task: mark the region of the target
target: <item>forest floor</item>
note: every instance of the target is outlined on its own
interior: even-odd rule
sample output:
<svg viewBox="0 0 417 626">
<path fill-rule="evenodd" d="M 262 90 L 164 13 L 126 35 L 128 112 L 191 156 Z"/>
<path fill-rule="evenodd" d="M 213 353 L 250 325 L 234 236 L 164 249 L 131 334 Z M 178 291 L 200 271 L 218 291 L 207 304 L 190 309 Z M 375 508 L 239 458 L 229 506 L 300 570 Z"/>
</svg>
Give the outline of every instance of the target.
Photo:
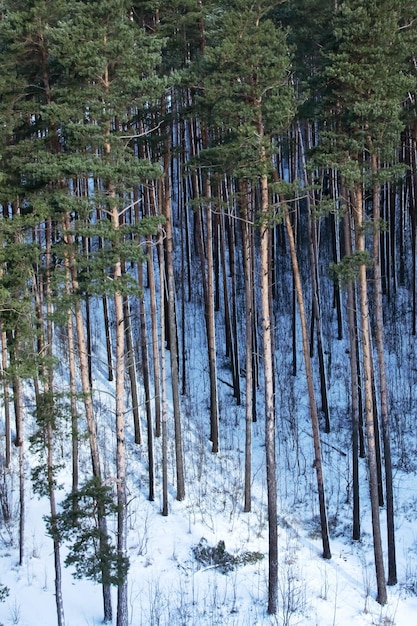
<svg viewBox="0 0 417 626">
<path fill-rule="evenodd" d="M 322 436 L 324 468 L 333 559 L 326 561 L 321 558 L 321 544 L 309 410 L 301 364 L 298 378 L 289 375 L 291 354 L 284 351 L 277 372 L 277 444 L 279 520 L 279 570 L 278 615 L 267 616 L 268 539 L 261 389 L 258 420 L 253 425 L 252 513 L 243 513 L 243 493 L 245 430 L 244 406 L 237 407 L 228 381 L 227 361 L 219 354 L 220 454 L 212 455 L 208 438 L 208 377 L 201 316 L 191 316 L 187 330 L 189 376 L 186 395 L 182 398 L 184 447 L 186 466 L 186 499 L 176 502 L 173 436 L 169 442 L 170 464 L 169 475 L 170 489 L 169 516 L 161 516 L 160 442 L 156 440 L 156 501 L 147 501 L 148 478 L 146 445 L 136 446 L 133 442 L 133 427 L 128 429 L 129 571 L 129 623 L 133 626 L 251 626 L 273 624 L 281 626 L 354 626 L 383 625 L 409 626 L 415 623 L 417 609 L 417 434 L 413 426 L 414 384 L 404 387 L 392 406 L 394 421 L 407 403 L 410 416 L 393 430 L 398 585 L 389 589 L 387 606 L 377 605 L 366 464 L 361 459 L 361 541 L 351 541 L 352 518 L 350 432 L 345 396 L 350 381 L 343 341 L 332 355 L 329 381 L 332 433 Z M 0 583 L 9 587 L 9 596 L 0 605 L 0 625 L 55 626 L 56 620 L 52 540 L 47 536 L 43 516 L 48 514 L 48 503 L 32 493 L 29 468 L 36 461 L 27 453 L 26 547 L 23 567 L 17 565 L 18 473 L 16 459 L 9 473 L 2 472 L 2 494 L 6 493 L 13 515 L 11 522 L 0 526 Z M 71 568 L 63 568 L 63 598 L 67 626 L 95 626 L 102 623 L 102 588 L 93 582 L 73 579 Z M 107 382 L 104 358 L 103 367 L 94 374 L 95 404 L 106 477 L 114 476 L 113 383 Z M 248 552 L 262 553 L 264 558 L 224 573 L 213 562 L 196 560 L 195 548 L 204 537 L 208 549 L 224 542 L 225 550 L 236 558 Z M 416 343 L 402 347 L 397 340 L 389 361 L 389 377 L 393 387 L 407 358 L 410 364 L 415 357 Z M 61 450 L 65 464 L 60 479 L 67 491 L 70 484 L 70 451 L 64 445 Z M 80 443 L 81 471 L 88 475 L 90 461 L 87 441 Z M 102 356 L 103 336 L 99 321 L 95 327 L 94 351 Z M 285 320 L 280 320 L 282 341 L 289 341 Z M 64 369 L 56 372 L 63 388 L 67 385 Z M 381 523 L 385 539 L 385 515 L 381 508 Z M 27 426 L 30 435 L 32 427 L 28 411 Z M 31 403 L 31 389 L 27 389 L 27 402 Z"/>
</svg>

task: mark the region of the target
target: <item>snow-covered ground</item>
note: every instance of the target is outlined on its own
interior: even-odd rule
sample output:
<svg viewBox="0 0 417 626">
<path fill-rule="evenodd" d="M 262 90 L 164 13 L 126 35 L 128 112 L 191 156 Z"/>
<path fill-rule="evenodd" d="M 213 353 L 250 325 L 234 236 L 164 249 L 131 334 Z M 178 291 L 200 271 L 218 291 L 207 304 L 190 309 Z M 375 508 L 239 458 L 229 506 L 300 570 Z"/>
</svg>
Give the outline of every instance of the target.
<svg viewBox="0 0 417 626">
<path fill-rule="evenodd" d="M 399 584 L 390 588 L 387 606 L 377 604 L 368 490 L 365 460 L 361 461 L 361 507 L 362 541 L 351 541 L 351 477 L 350 434 L 346 393 L 350 382 L 344 342 L 333 341 L 332 365 L 328 372 L 333 433 L 322 437 L 332 556 L 330 562 L 322 559 L 315 472 L 312 461 L 313 448 L 300 350 L 300 375 L 295 379 L 291 376 L 288 320 L 279 319 L 278 341 L 282 341 L 277 364 L 277 440 L 279 520 L 279 610 L 277 616 L 267 616 L 267 545 L 268 537 L 263 437 L 262 389 L 259 393 L 259 419 L 253 426 L 253 512 L 243 513 L 244 439 L 245 425 L 244 408 L 236 406 L 229 386 L 219 381 L 221 452 L 212 456 L 209 443 L 208 380 L 201 315 L 191 315 L 187 330 L 189 378 L 182 414 L 186 468 L 186 500 L 176 502 L 172 436 L 169 444 L 171 460 L 169 472 L 170 488 L 169 517 L 161 516 L 160 440 L 155 442 L 157 477 L 155 502 L 147 501 L 147 471 L 146 432 L 142 446 L 133 444 L 133 424 L 128 427 L 129 551 L 129 619 L 132 626 L 251 626 L 271 624 L 286 626 L 357 626 L 380 625 L 414 626 L 417 619 L 417 439 L 413 414 L 415 398 L 411 366 L 404 377 L 405 360 L 412 364 L 416 350 L 415 342 L 401 346 L 401 335 L 393 341 L 389 359 L 389 380 L 397 395 L 392 407 L 395 471 L 396 531 Z M 48 504 L 31 493 L 29 465 L 35 461 L 28 455 L 26 551 L 23 567 L 18 567 L 17 524 L 18 484 L 17 459 L 5 479 L 16 512 L 10 526 L 0 525 L 0 583 L 9 587 L 10 594 L 0 606 L 0 625 L 55 626 L 56 620 L 52 540 L 46 534 L 43 516 L 48 514 Z M 67 626 L 94 626 L 103 622 L 101 586 L 88 581 L 74 579 L 69 568 L 63 568 L 63 598 Z M 106 475 L 113 476 L 112 384 L 105 379 L 105 365 L 95 371 L 95 400 Z M 227 551 L 235 555 L 248 551 L 262 552 L 266 558 L 224 574 L 214 567 L 199 565 L 192 551 L 203 536 L 211 547 L 224 540 Z M 67 468 L 62 471 L 62 484 L 70 487 L 70 451 L 67 443 L 61 448 Z M 94 343 L 95 355 L 102 357 L 104 339 L 97 321 Z M 81 442 L 81 469 L 89 472 L 88 442 Z M 219 348 L 219 379 L 227 380 L 229 375 L 224 356 Z M 65 363 L 57 373 L 57 384 L 65 388 Z M 380 511 L 384 538 L 385 534 L 384 510 Z M 64 496 L 65 490 L 58 492 L 58 501 Z M 93 313 L 100 319 L 98 308 Z"/>
</svg>

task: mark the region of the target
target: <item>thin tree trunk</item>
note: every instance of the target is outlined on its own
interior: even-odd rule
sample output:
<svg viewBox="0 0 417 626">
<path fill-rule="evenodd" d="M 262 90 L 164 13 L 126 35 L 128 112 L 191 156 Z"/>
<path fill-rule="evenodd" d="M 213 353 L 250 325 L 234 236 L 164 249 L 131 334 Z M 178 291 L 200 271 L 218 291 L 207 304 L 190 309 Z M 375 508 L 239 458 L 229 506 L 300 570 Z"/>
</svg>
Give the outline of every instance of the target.
<svg viewBox="0 0 417 626">
<path fill-rule="evenodd" d="M 358 383 L 358 373 L 357 369 L 358 363 L 357 347 L 356 304 L 355 290 L 353 281 L 349 281 L 347 288 L 348 296 L 347 306 L 349 338 L 349 355 L 351 379 L 351 400 L 352 422 L 352 479 L 353 501 L 353 521 L 352 536 L 354 540 L 359 540 L 361 535 L 360 522 L 360 501 L 359 468 L 359 406 Z M 348 257 L 352 257 L 352 242 L 350 212 L 347 208 L 344 218 L 344 230 L 345 250 Z"/>
<path fill-rule="evenodd" d="M 176 497 L 179 502 L 185 498 L 185 485 L 181 415 L 179 386 L 178 349 L 175 298 L 174 255 L 171 198 L 170 171 L 170 139 L 165 140 L 164 167 L 163 196 L 163 214 L 165 218 L 165 228 L 166 236 L 165 243 L 168 301 L 168 320 L 171 374 L 172 394 L 174 417 L 174 428 L 177 489 Z"/>
<path fill-rule="evenodd" d="M 249 222 L 248 213 L 247 190 L 245 194 L 242 184 L 240 191 L 241 200 L 240 201 L 242 221 L 243 254 L 244 266 L 245 292 L 245 338 L 246 370 L 245 374 L 246 380 L 245 421 L 245 453 L 244 512 L 251 512 L 252 457 L 252 447 L 253 397 L 253 311 L 252 307 L 253 303 L 252 241 L 252 226 Z"/>
<path fill-rule="evenodd" d="M 207 327 L 209 360 L 210 382 L 210 427 L 212 447 L 212 452 L 216 454 L 219 450 L 219 419 L 217 389 L 217 365 L 216 344 L 215 323 L 214 300 L 214 284 L 213 261 L 213 236 L 212 207 L 210 202 L 206 202 L 207 250 Z M 210 179 L 207 177 L 207 197 L 211 198 L 211 186 Z"/>
<path fill-rule="evenodd" d="M 102 298 L 103 310 L 103 314 L 105 330 L 106 344 L 107 363 L 108 375 L 108 381 L 111 382 L 113 381 L 112 345 L 111 338 L 109 318 L 108 303 L 107 295 L 103 294 Z"/>
<path fill-rule="evenodd" d="M 299 270 L 293 230 L 287 206 L 284 201 L 284 219 L 288 236 L 296 291 L 300 317 L 300 322 L 302 334 L 303 348 L 305 366 L 311 417 L 315 457 L 314 464 L 316 471 L 320 516 L 322 541 L 323 547 L 323 558 L 327 559 L 331 558 L 325 491 L 322 463 L 319 423 L 315 399 L 313 379 L 309 349 L 308 332 L 304 304 L 303 292 Z"/>
<path fill-rule="evenodd" d="M 148 282 L 152 332 L 152 353 L 154 388 L 155 424 L 155 434 L 158 438 L 161 434 L 161 399 L 160 395 L 161 391 L 159 354 L 158 322 L 154 266 L 153 249 L 153 244 L 150 238 L 147 239 L 147 278 Z M 150 207 L 153 215 L 156 214 L 155 187 L 153 183 L 149 191 Z M 163 294 L 163 286 L 161 283 L 161 289 Z"/>
<path fill-rule="evenodd" d="M 69 377 L 71 417 L 72 460 L 72 490 L 74 493 L 78 490 L 79 484 L 79 461 L 78 422 L 77 399 L 76 364 L 75 355 L 76 351 L 74 339 L 74 328 L 73 313 L 70 307 L 67 313 L 67 333 L 68 355 Z M 69 299 L 71 292 L 71 275 L 68 267 L 66 267 L 65 286 L 66 294 Z"/>
<path fill-rule="evenodd" d="M 137 386 L 136 366 L 135 359 L 135 353 L 132 334 L 130 306 L 128 296 L 124 294 L 123 299 L 124 322 L 126 354 L 127 370 L 129 378 L 132 402 L 132 407 L 135 444 L 140 445 L 142 442 L 140 423 L 139 404 L 139 400 Z M 149 390 L 149 373 L 145 371 L 145 366 L 144 369 L 144 380 L 148 375 L 147 384 Z M 139 272 L 142 270 L 139 267 Z"/>
<path fill-rule="evenodd" d="M 1 342 L 2 358 L 1 365 L 3 388 L 3 402 L 5 418 L 5 460 L 4 462 L 5 468 L 9 468 L 11 461 L 11 424 L 10 407 L 9 384 L 6 372 L 8 363 L 7 352 L 7 338 L 6 333 L 3 329 L 3 324 L 0 322 L 1 334 Z"/>
<path fill-rule="evenodd" d="M 160 279 L 160 323 L 161 345 L 160 365 L 161 379 L 161 431 L 162 439 L 161 443 L 162 453 L 162 515 L 167 516 L 169 511 L 168 504 L 168 479 L 167 420 L 166 385 L 166 370 L 165 347 L 165 318 L 164 320 L 165 310 L 163 304 L 164 300 L 165 282 L 165 269 L 163 243 L 162 232 L 160 231 L 157 244 L 159 257 Z"/>
<path fill-rule="evenodd" d="M 52 228 L 51 219 L 49 218 L 46 225 L 46 248 L 45 253 L 46 275 L 45 293 L 46 299 L 46 342 L 45 351 L 49 361 L 44 367 L 44 392 L 47 405 L 46 418 L 47 477 L 51 519 L 51 526 L 53 542 L 55 577 L 55 597 L 57 613 L 57 626 L 65 626 L 64 607 L 62 593 L 62 573 L 60 553 L 60 544 L 56 524 L 57 507 L 56 507 L 53 445 L 54 397 L 52 360 L 53 354 L 53 323 L 52 319 L 53 309 L 51 299 L 51 275 L 51 260 Z M 43 331 L 40 336 L 43 337 Z M 40 353 L 43 354 L 43 348 Z M 42 317 L 40 323 L 42 324 Z"/>
<path fill-rule="evenodd" d="M 115 366 L 116 371 L 115 382 L 116 406 L 115 404 L 116 414 L 115 424 L 116 430 L 116 465 L 117 487 L 118 520 L 117 527 L 117 552 L 122 557 L 126 557 L 127 551 L 127 516 L 126 475 L 125 424 L 125 408 L 124 379 L 125 373 L 125 336 L 123 302 L 123 296 L 119 291 L 114 294 L 116 341 Z M 118 582 L 117 597 L 117 626 L 128 626 L 128 613 L 127 580 L 123 580 Z M 121 275 L 120 263 L 118 261 L 114 267 L 114 280 L 120 279 Z M 113 228 L 118 229 L 118 221 L 117 208 L 113 212 Z"/>
<path fill-rule="evenodd" d="M 325 420 L 325 432 L 330 433 L 330 416 L 327 393 L 327 385 L 325 364 L 324 359 L 323 338 L 319 292 L 318 260 L 318 244 L 317 231 L 319 224 L 313 219 L 311 205 L 310 195 L 308 193 L 307 197 L 308 219 L 309 247 L 310 264 L 312 283 L 312 325 L 315 325 L 319 366 L 320 385 L 322 409 Z M 308 187 L 310 183 L 307 172 L 304 144 L 300 127 L 298 124 L 298 133 L 305 183 Z"/>
<path fill-rule="evenodd" d="M 51 528 L 53 539 L 55 578 L 55 597 L 57 613 L 57 626 L 65 626 L 64 607 L 62 593 L 62 571 L 60 553 L 60 544 L 58 538 L 58 534 L 55 523 L 57 512 L 54 485 L 53 469 L 54 465 L 53 454 L 53 440 L 52 427 L 48 423 L 47 432 L 47 441 L 48 459 L 47 463 L 48 469 L 49 498 L 50 502 L 51 522 Z"/>
<path fill-rule="evenodd" d="M 232 215 L 228 215 L 227 225 L 227 229 L 229 245 L 229 261 L 231 289 L 231 310 L 230 329 L 231 351 L 231 358 L 233 381 L 234 395 L 236 399 L 236 403 L 239 407 L 241 403 L 240 370 L 239 348 L 237 322 L 237 297 L 236 274 L 236 248 L 235 221 Z M 223 211 L 222 218 L 221 232 L 224 239 L 225 229 L 225 217 Z M 224 264 L 226 268 L 226 259 Z M 229 196 L 232 197 L 232 192 Z M 225 274 L 225 281 L 227 279 Z"/>
<path fill-rule="evenodd" d="M 155 495 L 155 481 L 154 458 L 153 426 L 150 387 L 149 363 L 148 354 L 147 340 L 146 319 L 145 306 L 143 290 L 143 267 L 138 267 L 138 280 L 139 288 L 141 292 L 139 305 L 140 325 L 140 336 L 142 363 L 143 378 L 145 399 L 145 409 L 147 421 L 147 439 L 148 461 L 149 488 L 148 495 L 149 501 L 154 501 Z"/>
<path fill-rule="evenodd" d="M 92 352 L 91 329 L 90 300 L 90 295 L 86 292 L 84 302 L 85 300 L 85 316 L 86 338 L 87 360 L 88 366 L 88 370 L 89 382 L 91 388 L 92 386 Z M 87 260 L 89 256 L 89 241 L 85 235 L 82 239 L 83 252 Z"/>
<path fill-rule="evenodd" d="M 89 372 L 88 352 L 81 306 L 77 296 L 75 296 L 74 311 L 78 344 L 78 353 L 81 385 L 83 396 L 84 409 L 88 432 L 93 476 L 101 481 L 102 476 L 97 435 L 97 431 Z M 67 245 L 67 253 L 65 257 L 65 265 L 71 276 L 73 294 L 77 294 L 79 289 L 76 262 L 72 248 L 74 244 L 70 226 L 70 217 L 66 213 L 64 225 L 64 240 Z M 103 597 L 104 622 L 112 622 L 112 612 L 111 589 L 109 584 L 103 583 L 102 587 Z M 101 549 L 106 550 L 108 539 L 107 523 L 103 512 L 99 506 L 98 515 L 98 523 L 101 531 L 100 535 Z"/>
<path fill-rule="evenodd" d="M 25 457 L 24 434 L 23 404 L 21 378 L 13 372 L 12 379 L 13 403 L 14 407 L 16 430 L 16 436 L 13 443 L 19 448 L 19 566 L 23 565 L 24 561 L 25 547 Z M 8 334 L 8 338 L 10 365 L 12 369 L 16 366 L 16 353 L 19 349 L 18 334 L 16 330 L 13 337 L 11 330 Z"/>
</svg>

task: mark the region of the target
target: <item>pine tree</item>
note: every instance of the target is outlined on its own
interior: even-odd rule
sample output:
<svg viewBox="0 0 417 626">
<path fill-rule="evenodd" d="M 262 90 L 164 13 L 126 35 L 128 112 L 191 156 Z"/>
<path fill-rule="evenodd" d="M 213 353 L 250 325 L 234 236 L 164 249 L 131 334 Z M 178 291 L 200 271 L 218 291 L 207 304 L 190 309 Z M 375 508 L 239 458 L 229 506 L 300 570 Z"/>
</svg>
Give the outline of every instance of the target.
<svg viewBox="0 0 417 626">
<path fill-rule="evenodd" d="M 205 79 L 202 86 L 201 99 L 211 128 L 216 130 L 201 157 L 205 163 L 215 164 L 220 170 L 231 173 L 239 179 L 248 180 L 259 188 L 258 216 L 260 223 L 260 280 L 264 367 L 266 467 L 267 478 L 269 538 L 269 583 L 268 612 L 274 614 L 277 609 L 278 571 L 277 527 L 277 491 L 276 478 L 274 377 L 273 362 L 273 327 L 270 304 L 271 291 L 269 265 L 270 245 L 270 226 L 273 222 L 270 209 L 268 187 L 271 175 L 271 163 L 268 152 L 270 148 L 270 135 L 290 122 L 292 111 L 291 90 L 288 84 L 288 56 L 284 34 L 267 17 L 271 4 L 267 2 L 254 4 L 244 1 L 234 2 L 226 13 L 222 14 L 209 37 L 203 60 Z"/>
<path fill-rule="evenodd" d="M 365 191 L 373 186 L 373 221 L 374 236 L 373 257 L 375 286 L 373 297 L 377 314 L 377 343 L 379 367 L 387 494 L 390 501 L 387 507 L 389 570 L 388 580 L 392 585 L 396 580 L 392 479 L 386 392 L 382 318 L 382 304 L 379 247 L 379 181 L 382 176 L 377 164 L 383 159 L 392 160 L 403 124 L 401 117 L 402 104 L 411 85 L 406 63 L 407 57 L 411 52 L 404 43 L 401 26 L 407 19 L 408 3 L 397 0 L 373 0 L 365 5 L 357 0 L 345 0 L 334 13 L 334 48 L 326 53 L 328 64 L 322 73 L 330 85 L 324 100 L 326 104 L 325 113 L 333 119 L 330 132 L 323 134 L 323 151 L 328 150 L 327 165 L 338 168 L 352 197 L 352 210 L 355 226 L 356 252 L 360 257 L 358 280 L 360 299 L 362 352 L 365 386 L 365 402 L 376 574 L 378 590 L 377 600 L 384 605 L 387 597 L 384 576 L 378 502 L 376 446 L 372 392 L 372 361 L 367 276 L 366 224 L 369 220 L 365 210 Z"/>
</svg>

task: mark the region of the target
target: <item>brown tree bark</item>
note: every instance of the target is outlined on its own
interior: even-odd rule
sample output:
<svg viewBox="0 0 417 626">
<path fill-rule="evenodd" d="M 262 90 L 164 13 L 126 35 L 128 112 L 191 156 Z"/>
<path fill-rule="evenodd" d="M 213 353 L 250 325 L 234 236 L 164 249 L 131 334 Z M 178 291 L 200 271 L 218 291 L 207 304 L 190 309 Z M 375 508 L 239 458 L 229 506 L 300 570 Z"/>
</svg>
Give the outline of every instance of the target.
<svg viewBox="0 0 417 626">
<path fill-rule="evenodd" d="M 77 296 L 79 288 L 73 236 L 71 232 L 70 215 L 65 213 L 63 227 L 63 236 L 66 247 L 66 254 L 64 260 L 65 266 L 71 277 L 72 291 L 75 295 L 74 310 L 76 333 L 78 344 L 78 354 L 81 385 L 90 449 L 93 476 L 101 480 L 102 475 L 97 434 L 97 429 L 94 411 L 92 392 L 92 388 L 90 383 L 88 351 L 81 304 Z M 104 622 L 111 622 L 112 616 L 111 588 L 106 582 L 102 586 L 103 598 Z M 100 528 L 102 532 L 100 541 L 104 542 L 100 548 L 104 549 L 108 541 L 107 522 L 103 513 L 99 508 L 98 515 Z"/>
<path fill-rule="evenodd" d="M 265 425 L 265 444 L 268 518 L 268 546 L 269 550 L 268 559 L 268 613 L 274 615 L 277 611 L 278 589 L 278 533 L 276 459 L 276 447 L 275 440 L 276 432 L 273 367 L 273 329 L 271 313 L 270 284 L 270 237 L 268 183 L 267 174 L 262 174 L 260 180 L 261 187 L 260 191 L 261 197 L 260 211 L 261 215 L 260 236 L 260 281 L 261 303 L 263 349 L 264 379 Z M 261 110 L 259 106 L 258 110 L 257 131 L 260 143 L 259 150 L 259 158 L 261 166 L 265 167 L 266 161 L 265 149 L 263 144 L 264 132 Z"/>
<path fill-rule="evenodd" d="M 369 473 L 369 482 L 371 505 L 374 553 L 377 587 L 377 601 L 382 605 L 387 603 L 387 594 L 385 578 L 381 534 L 379 512 L 378 482 L 373 408 L 372 387 L 371 343 L 369 317 L 368 291 L 367 286 L 366 265 L 363 261 L 360 266 L 358 280 L 360 304 L 362 351 L 365 405 L 365 415 L 367 439 L 367 454 Z M 363 202 L 362 183 L 357 183 L 355 190 L 355 200 L 353 210 L 356 240 L 356 250 L 360 253 L 365 253 L 365 238 L 363 226 Z"/>
<path fill-rule="evenodd" d="M 355 310 L 356 312 L 356 296 L 354 283 L 351 279 L 347 286 L 347 313 L 349 337 L 349 356 L 351 380 L 351 409 L 352 431 L 352 480 L 353 502 L 353 519 L 352 536 L 354 540 L 359 540 L 361 535 L 360 520 L 360 496 L 359 473 L 359 405 L 358 382 L 357 328 Z M 344 232 L 345 250 L 347 256 L 352 256 L 352 239 L 351 212 L 347 202 L 347 208 L 344 217 Z"/>
<path fill-rule="evenodd" d="M 397 581 L 395 535 L 394 504 L 392 466 L 390 438 L 390 423 L 389 416 L 384 344 L 384 324 L 383 315 L 381 270 L 379 249 L 380 243 L 380 235 L 378 225 L 380 218 L 380 189 L 377 181 L 378 167 L 377 155 L 371 154 L 373 181 L 373 217 L 374 221 L 373 248 L 374 291 L 375 305 L 375 332 L 378 363 L 382 435 L 384 451 L 387 523 L 388 551 L 388 585 L 395 585 Z"/>
<path fill-rule="evenodd" d="M 5 372 L 8 364 L 7 349 L 7 338 L 6 333 L 3 328 L 3 324 L 0 322 L 1 336 L 1 352 L 2 356 L 1 363 L 2 380 L 3 388 L 3 400 L 5 419 L 5 453 L 4 462 L 5 468 L 9 468 L 11 460 L 11 424 L 10 405 L 9 382 Z"/>
</svg>

